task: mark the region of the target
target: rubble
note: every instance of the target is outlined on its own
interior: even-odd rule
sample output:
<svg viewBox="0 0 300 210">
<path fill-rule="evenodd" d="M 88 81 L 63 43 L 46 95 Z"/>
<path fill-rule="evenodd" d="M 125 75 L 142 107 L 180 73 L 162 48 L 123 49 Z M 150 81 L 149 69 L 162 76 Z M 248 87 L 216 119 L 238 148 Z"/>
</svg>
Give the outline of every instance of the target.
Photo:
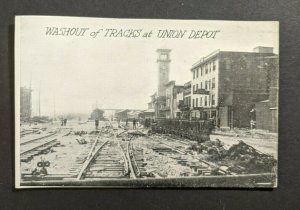
<svg viewBox="0 0 300 210">
<path fill-rule="evenodd" d="M 230 170 L 236 170 L 237 172 L 242 171 L 246 173 L 250 173 L 269 172 L 276 166 L 277 161 L 271 156 L 260 152 L 255 149 L 251 146 L 242 141 L 241 140 L 238 144 L 234 145 L 228 149 L 223 159 L 232 160 L 236 162 L 235 166 L 230 168 Z M 240 167 L 236 167 L 237 164 Z"/>
<path fill-rule="evenodd" d="M 222 166 L 218 168 L 225 172 L 228 171 L 239 174 L 244 173 L 256 173 L 271 172 L 277 161 L 270 155 L 264 154 L 260 152 L 251 146 L 242 141 L 237 144 L 233 145 L 228 149 L 225 148 L 223 142 L 217 139 L 214 141 L 206 141 L 202 143 L 194 143 L 188 148 L 195 151 L 199 154 L 205 154 L 207 160 L 215 163 Z"/>
</svg>

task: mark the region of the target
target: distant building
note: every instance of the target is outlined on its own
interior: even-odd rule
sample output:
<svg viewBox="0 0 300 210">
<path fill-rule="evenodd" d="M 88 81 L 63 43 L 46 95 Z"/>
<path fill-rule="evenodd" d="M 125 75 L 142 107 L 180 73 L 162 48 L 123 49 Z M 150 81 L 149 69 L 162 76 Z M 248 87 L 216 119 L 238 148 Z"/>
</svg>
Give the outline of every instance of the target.
<svg viewBox="0 0 300 210">
<path fill-rule="evenodd" d="M 175 93 L 176 95 L 174 107 L 175 118 L 178 119 L 182 119 L 182 113 L 180 109 L 181 107 L 184 103 L 184 95 L 183 97 L 184 88 L 183 90 L 184 86 L 183 85 L 181 89 L 178 89 L 177 93 Z"/>
<path fill-rule="evenodd" d="M 128 117 L 127 113 L 131 111 L 127 109 L 123 109 L 125 110 L 121 110 L 115 113 L 115 116 L 118 121 L 121 120 L 119 121 L 124 121 L 128 119 Z"/>
<path fill-rule="evenodd" d="M 151 101 L 148 104 L 148 109 L 143 111 L 142 117 L 145 119 L 155 119 L 155 105 L 156 97 L 156 93 L 154 93 L 154 94 L 149 97 L 151 97 Z"/>
<path fill-rule="evenodd" d="M 157 49 L 158 57 L 157 61 L 158 65 L 158 86 L 157 95 L 155 99 L 155 117 L 158 118 L 166 118 L 165 114 L 166 96 L 166 85 L 169 81 L 169 65 L 171 61 L 170 58 L 170 54 L 171 50 L 169 49 Z"/>
<path fill-rule="evenodd" d="M 183 103 L 179 104 L 179 108 L 181 112 L 180 115 L 182 119 L 187 119 L 188 121 L 191 117 L 191 85 L 191 81 L 185 83 L 183 87 Z"/>
<path fill-rule="evenodd" d="M 122 121 L 131 120 L 135 118 L 136 119 L 140 118 L 140 115 L 144 113 L 140 110 L 135 110 L 123 109 L 125 110 L 121 110 L 115 113 L 115 115 L 116 119 Z"/>
<path fill-rule="evenodd" d="M 172 119 L 176 118 L 176 112 L 175 112 L 177 109 L 177 94 L 181 92 L 182 94 L 183 90 L 183 86 L 178 86 L 175 85 L 175 81 L 171 81 L 165 85 L 166 87 L 166 94 L 165 92 L 166 100 L 165 106 L 162 110 L 164 113 L 165 118 Z"/>
<path fill-rule="evenodd" d="M 23 121 L 30 121 L 31 117 L 32 106 L 31 95 L 32 90 L 28 88 L 22 87 L 21 86 L 20 93 L 20 120 Z"/>
<path fill-rule="evenodd" d="M 95 119 L 100 120 L 104 120 L 104 115 L 103 117 L 104 111 L 103 110 L 96 108 L 96 110 L 95 108 L 91 114 L 90 119 L 93 120 L 97 120 Z"/>
<path fill-rule="evenodd" d="M 274 62 L 267 57 L 274 56 L 273 48 L 267 47 L 256 47 L 253 52 L 240 52 L 222 51 L 218 50 L 201 59 L 191 67 L 192 79 L 191 83 L 192 87 L 191 100 L 192 98 L 191 111 L 191 119 L 212 119 L 218 127 L 250 127 L 251 111 L 257 102 L 265 100 L 269 98 L 270 88 L 270 81 L 271 69 L 266 68 Z"/>
</svg>

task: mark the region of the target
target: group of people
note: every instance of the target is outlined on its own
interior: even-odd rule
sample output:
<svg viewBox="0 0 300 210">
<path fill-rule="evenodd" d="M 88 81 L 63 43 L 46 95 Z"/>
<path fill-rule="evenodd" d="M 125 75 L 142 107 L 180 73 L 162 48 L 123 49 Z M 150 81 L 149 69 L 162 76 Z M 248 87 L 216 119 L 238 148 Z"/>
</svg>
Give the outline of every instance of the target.
<svg viewBox="0 0 300 210">
<path fill-rule="evenodd" d="M 61 126 L 66 126 L 67 122 L 67 119 L 63 119 L 62 117 L 61 122 Z"/>
</svg>

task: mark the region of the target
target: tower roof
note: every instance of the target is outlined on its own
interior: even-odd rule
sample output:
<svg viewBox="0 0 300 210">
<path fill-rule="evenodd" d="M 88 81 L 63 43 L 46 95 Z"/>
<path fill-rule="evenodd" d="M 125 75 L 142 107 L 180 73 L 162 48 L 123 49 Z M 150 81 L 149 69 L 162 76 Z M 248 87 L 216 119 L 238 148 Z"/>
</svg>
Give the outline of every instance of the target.
<svg viewBox="0 0 300 210">
<path fill-rule="evenodd" d="M 157 49 L 156 52 L 167 52 L 167 53 L 171 52 L 171 49 Z"/>
</svg>

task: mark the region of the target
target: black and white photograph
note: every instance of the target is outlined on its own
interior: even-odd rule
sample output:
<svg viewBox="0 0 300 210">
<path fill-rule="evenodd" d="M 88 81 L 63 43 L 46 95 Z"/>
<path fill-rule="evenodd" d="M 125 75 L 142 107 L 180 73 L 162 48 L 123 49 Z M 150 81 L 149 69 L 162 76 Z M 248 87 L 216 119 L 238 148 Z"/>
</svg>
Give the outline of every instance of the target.
<svg viewBox="0 0 300 210">
<path fill-rule="evenodd" d="M 278 184 L 277 176 L 278 166 L 278 142 L 279 42 L 279 22 L 273 21 L 172 20 L 164 19 L 132 19 L 43 16 L 16 16 L 15 24 L 15 188 L 91 187 L 98 188 L 124 187 L 129 188 L 194 187 L 229 188 L 276 188 Z"/>
</svg>

